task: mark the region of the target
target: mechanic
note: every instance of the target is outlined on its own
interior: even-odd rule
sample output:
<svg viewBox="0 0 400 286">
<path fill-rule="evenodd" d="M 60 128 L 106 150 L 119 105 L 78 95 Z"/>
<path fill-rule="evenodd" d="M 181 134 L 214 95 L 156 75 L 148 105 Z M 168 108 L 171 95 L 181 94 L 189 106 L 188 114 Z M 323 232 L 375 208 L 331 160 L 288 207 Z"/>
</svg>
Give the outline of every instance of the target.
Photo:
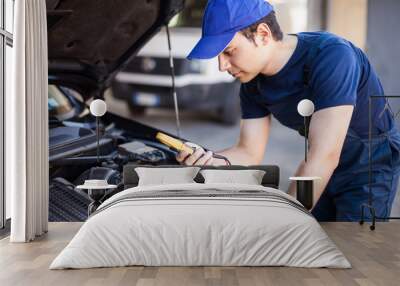
<svg viewBox="0 0 400 286">
<path fill-rule="evenodd" d="M 297 113 L 297 105 L 303 98 L 313 101 L 315 108 L 309 127 L 309 150 L 307 162 L 301 162 L 294 176 L 318 176 L 323 179 L 314 182 L 314 205 L 311 213 L 320 221 L 354 221 L 360 219 L 360 205 L 368 202 L 369 179 L 368 172 L 369 153 L 368 142 L 369 127 L 368 120 L 369 95 L 384 95 L 380 81 L 364 53 L 350 42 L 328 32 L 306 32 L 295 34 L 283 34 L 278 23 L 272 6 L 264 0 L 209 0 L 203 18 L 202 37 L 189 55 L 187 59 L 208 59 L 218 56 L 220 70 L 228 72 L 242 82 L 240 93 L 242 116 L 238 143 L 232 147 L 216 153 L 226 156 L 233 164 L 244 165 L 261 164 L 268 140 L 272 115 L 285 126 L 299 131 L 304 125 L 303 118 Z M 394 119 L 386 100 L 383 96 L 373 100 L 372 115 L 372 159 L 373 165 L 372 182 L 373 198 L 376 216 L 389 217 L 397 186 L 400 167 L 400 135 L 394 125 Z M 175 157 L 182 165 L 225 165 L 223 160 L 212 158 L 212 152 L 199 148 L 191 155 L 182 151 Z M 290 194 L 295 195 L 295 185 L 292 181 L 289 190 Z"/>
</svg>

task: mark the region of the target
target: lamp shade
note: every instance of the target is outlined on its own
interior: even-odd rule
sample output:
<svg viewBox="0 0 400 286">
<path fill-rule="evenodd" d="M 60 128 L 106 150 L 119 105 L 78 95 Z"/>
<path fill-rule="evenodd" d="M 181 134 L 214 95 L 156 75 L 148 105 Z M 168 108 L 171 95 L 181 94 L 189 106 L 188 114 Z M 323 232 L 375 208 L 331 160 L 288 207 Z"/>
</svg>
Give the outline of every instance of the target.
<svg viewBox="0 0 400 286">
<path fill-rule="evenodd" d="M 107 105 L 106 104 L 103 100 L 99 99 L 95 99 L 97 100 L 93 100 L 90 105 L 90 110 L 91 114 L 97 117 L 101 117 L 102 116 L 106 113 L 107 109 Z"/>
<path fill-rule="evenodd" d="M 312 101 L 307 99 L 304 99 L 299 102 L 297 107 L 298 113 L 304 117 L 309 116 L 311 116 L 314 112 L 314 105 Z"/>
</svg>

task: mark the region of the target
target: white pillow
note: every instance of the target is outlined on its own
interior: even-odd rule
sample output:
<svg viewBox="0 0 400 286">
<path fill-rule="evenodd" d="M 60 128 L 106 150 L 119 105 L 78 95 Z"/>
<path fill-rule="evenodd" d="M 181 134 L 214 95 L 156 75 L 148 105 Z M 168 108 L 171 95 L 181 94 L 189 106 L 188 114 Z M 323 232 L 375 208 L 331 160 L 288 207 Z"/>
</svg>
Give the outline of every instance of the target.
<svg viewBox="0 0 400 286">
<path fill-rule="evenodd" d="M 138 167 L 134 169 L 138 175 L 139 179 L 138 186 L 153 185 L 175 184 L 192 183 L 196 183 L 193 179 L 195 178 L 200 169 L 199 167 L 188 167 L 166 168 L 154 168 Z"/>
<path fill-rule="evenodd" d="M 200 174 L 204 177 L 205 183 L 233 183 L 242 184 L 261 185 L 263 177 L 266 172 L 262 170 L 227 170 L 209 169 L 204 170 L 200 170 Z"/>
</svg>

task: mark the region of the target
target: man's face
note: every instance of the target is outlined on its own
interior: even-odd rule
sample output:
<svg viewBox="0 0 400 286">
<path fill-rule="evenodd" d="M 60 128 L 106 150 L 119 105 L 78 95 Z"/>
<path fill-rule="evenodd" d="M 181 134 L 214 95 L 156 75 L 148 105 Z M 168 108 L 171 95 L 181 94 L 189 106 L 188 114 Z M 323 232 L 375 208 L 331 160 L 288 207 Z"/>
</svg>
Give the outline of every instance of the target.
<svg viewBox="0 0 400 286">
<path fill-rule="evenodd" d="M 242 33 L 238 32 L 223 52 L 219 54 L 218 58 L 220 71 L 226 71 L 243 83 L 249 82 L 258 75 L 268 62 L 268 52 L 264 42 L 256 35 L 255 38 L 255 43 L 245 37 Z"/>
</svg>

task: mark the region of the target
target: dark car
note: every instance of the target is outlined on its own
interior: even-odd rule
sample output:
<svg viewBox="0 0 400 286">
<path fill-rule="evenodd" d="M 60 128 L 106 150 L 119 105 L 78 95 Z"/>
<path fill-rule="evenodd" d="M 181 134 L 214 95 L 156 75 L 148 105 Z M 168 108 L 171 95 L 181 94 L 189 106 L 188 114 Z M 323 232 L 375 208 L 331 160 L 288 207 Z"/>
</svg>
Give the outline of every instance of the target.
<svg viewBox="0 0 400 286">
<path fill-rule="evenodd" d="M 103 179 L 119 187 L 107 194 L 104 199 L 123 189 L 122 180 L 122 167 L 129 162 L 157 165 L 168 164 L 176 164 L 175 153 L 154 138 L 159 130 L 109 112 L 100 118 L 99 130 L 100 138 L 97 146 L 96 119 L 89 112 L 88 104 L 91 99 L 102 99 L 116 74 L 133 59 L 137 51 L 164 25 L 183 8 L 183 0 L 134 0 L 130 1 L 114 0 L 62 0 L 47 0 L 48 43 L 49 63 L 49 138 L 50 196 L 49 221 L 84 221 L 87 217 L 87 210 L 90 200 L 86 192 L 78 190 L 76 186 L 81 184 L 87 179 Z"/>
</svg>

